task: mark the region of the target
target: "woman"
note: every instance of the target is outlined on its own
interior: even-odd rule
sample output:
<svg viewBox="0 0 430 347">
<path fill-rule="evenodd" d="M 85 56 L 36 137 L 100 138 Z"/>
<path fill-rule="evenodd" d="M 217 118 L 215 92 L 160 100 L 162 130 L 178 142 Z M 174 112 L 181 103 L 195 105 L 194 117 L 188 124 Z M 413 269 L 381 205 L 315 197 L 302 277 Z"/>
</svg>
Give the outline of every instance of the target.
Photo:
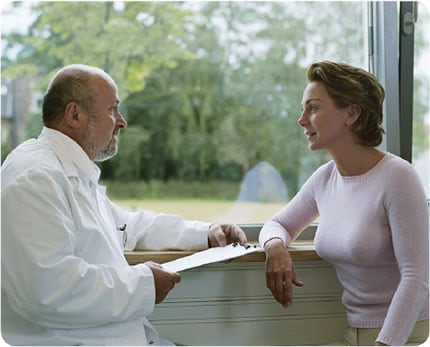
<svg viewBox="0 0 430 347">
<path fill-rule="evenodd" d="M 292 285 L 302 286 L 303 282 L 296 277 L 287 247 L 307 225 L 319 217 L 318 228 L 314 240 L 317 253 L 335 267 L 340 282 L 344 288 L 342 301 L 345 306 L 349 325 L 343 343 L 347 345 L 400 345 L 424 342 L 428 334 L 428 248 L 429 218 L 424 190 L 415 171 L 409 163 L 390 153 L 382 152 L 376 148 L 382 141 L 382 106 L 385 94 L 383 88 L 374 76 L 364 70 L 340 63 L 322 61 L 310 65 L 307 71 L 308 84 L 304 91 L 302 103 L 303 111 L 298 122 L 303 129 L 310 150 L 326 150 L 334 159 L 317 169 L 303 186 L 297 195 L 262 228 L 259 240 L 266 253 L 266 283 L 276 300 L 285 307 L 291 305 Z"/>
</svg>

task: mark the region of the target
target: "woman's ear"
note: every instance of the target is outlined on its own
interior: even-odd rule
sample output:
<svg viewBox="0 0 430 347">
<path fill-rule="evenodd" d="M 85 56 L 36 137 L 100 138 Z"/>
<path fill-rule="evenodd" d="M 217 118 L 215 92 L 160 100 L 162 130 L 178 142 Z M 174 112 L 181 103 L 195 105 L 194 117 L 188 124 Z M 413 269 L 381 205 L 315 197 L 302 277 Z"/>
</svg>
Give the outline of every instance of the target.
<svg viewBox="0 0 430 347">
<path fill-rule="evenodd" d="M 69 126 L 75 129 L 78 129 L 82 127 L 82 118 L 80 114 L 81 110 L 78 104 L 77 103 L 72 101 L 73 102 L 70 102 L 66 105 L 64 118 L 68 126 Z"/>
<path fill-rule="evenodd" d="M 350 104 L 352 105 L 348 106 L 349 110 L 348 111 L 348 115 L 346 120 L 346 124 L 347 126 L 351 126 L 353 124 L 357 121 L 361 114 L 361 108 L 359 105 L 355 104 Z"/>
</svg>

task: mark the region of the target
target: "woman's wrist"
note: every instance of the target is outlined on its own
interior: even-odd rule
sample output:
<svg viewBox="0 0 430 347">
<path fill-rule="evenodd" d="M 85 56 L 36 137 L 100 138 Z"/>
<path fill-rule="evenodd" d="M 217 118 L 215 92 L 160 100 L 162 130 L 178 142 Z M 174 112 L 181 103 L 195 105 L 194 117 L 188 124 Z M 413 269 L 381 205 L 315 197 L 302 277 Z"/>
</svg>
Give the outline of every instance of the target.
<svg viewBox="0 0 430 347">
<path fill-rule="evenodd" d="M 277 236 L 273 237 L 272 237 L 265 241 L 263 245 L 263 247 L 265 250 L 267 245 L 268 247 L 269 243 L 272 243 L 276 241 L 282 241 L 280 242 L 284 243 L 284 241 L 281 237 Z"/>
</svg>

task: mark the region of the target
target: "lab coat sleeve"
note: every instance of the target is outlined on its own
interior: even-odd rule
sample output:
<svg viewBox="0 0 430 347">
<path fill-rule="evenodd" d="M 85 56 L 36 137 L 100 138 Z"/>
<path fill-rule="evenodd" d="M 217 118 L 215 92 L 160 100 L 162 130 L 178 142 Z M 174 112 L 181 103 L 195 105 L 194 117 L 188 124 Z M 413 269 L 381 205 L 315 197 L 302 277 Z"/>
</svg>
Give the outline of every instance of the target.
<svg viewBox="0 0 430 347">
<path fill-rule="evenodd" d="M 111 208 L 115 217 L 117 224 L 127 224 L 127 243 L 125 249 L 129 251 L 134 249 L 139 250 L 200 250 L 208 248 L 208 231 L 211 224 L 207 222 L 186 220 L 182 216 L 170 214 L 156 214 L 152 212 L 144 210 L 133 212 L 122 209 L 110 201 Z"/>
<path fill-rule="evenodd" d="M 70 210 L 67 193 L 61 188 L 70 183 L 64 177 L 55 177 L 55 172 L 49 175 L 42 173 L 20 176 L 13 185 L 2 190 L 2 286 L 13 309 L 23 317 L 41 326 L 56 328 L 83 328 L 142 317 L 152 313 L 155 301 L 155 292 L 152 272 L 145 264 L 134 266 L 117 266 L 90 263 L 75 255 L 75 225 Z"/>
</svg>

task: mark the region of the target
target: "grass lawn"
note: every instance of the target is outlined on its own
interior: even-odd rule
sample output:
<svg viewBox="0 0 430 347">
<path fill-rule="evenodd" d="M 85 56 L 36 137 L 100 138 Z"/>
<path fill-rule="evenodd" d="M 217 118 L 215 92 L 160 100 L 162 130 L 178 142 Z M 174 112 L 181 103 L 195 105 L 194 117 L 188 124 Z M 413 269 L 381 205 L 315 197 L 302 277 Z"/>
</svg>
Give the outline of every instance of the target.
<svg viewBox="0 0 430 347">
<path fill-rule="evenodd" d="M 163 200 L 151 199 L 144 200 L 138 199 L 116 199 L 115 202 L 120 206 L 126 209 L 136 210 L 137 209 L 144 209 L 162 213 L 179 214 L 190 220 L 199 220 L 211 222 L 251 223 L 260 223 L 264 222 L 285 205 L 282 203 L 271 203 L 243 202 L 216 200 L 196 199 L 182 199 L 178 200 L 162 199 Z"/>
</svg>

